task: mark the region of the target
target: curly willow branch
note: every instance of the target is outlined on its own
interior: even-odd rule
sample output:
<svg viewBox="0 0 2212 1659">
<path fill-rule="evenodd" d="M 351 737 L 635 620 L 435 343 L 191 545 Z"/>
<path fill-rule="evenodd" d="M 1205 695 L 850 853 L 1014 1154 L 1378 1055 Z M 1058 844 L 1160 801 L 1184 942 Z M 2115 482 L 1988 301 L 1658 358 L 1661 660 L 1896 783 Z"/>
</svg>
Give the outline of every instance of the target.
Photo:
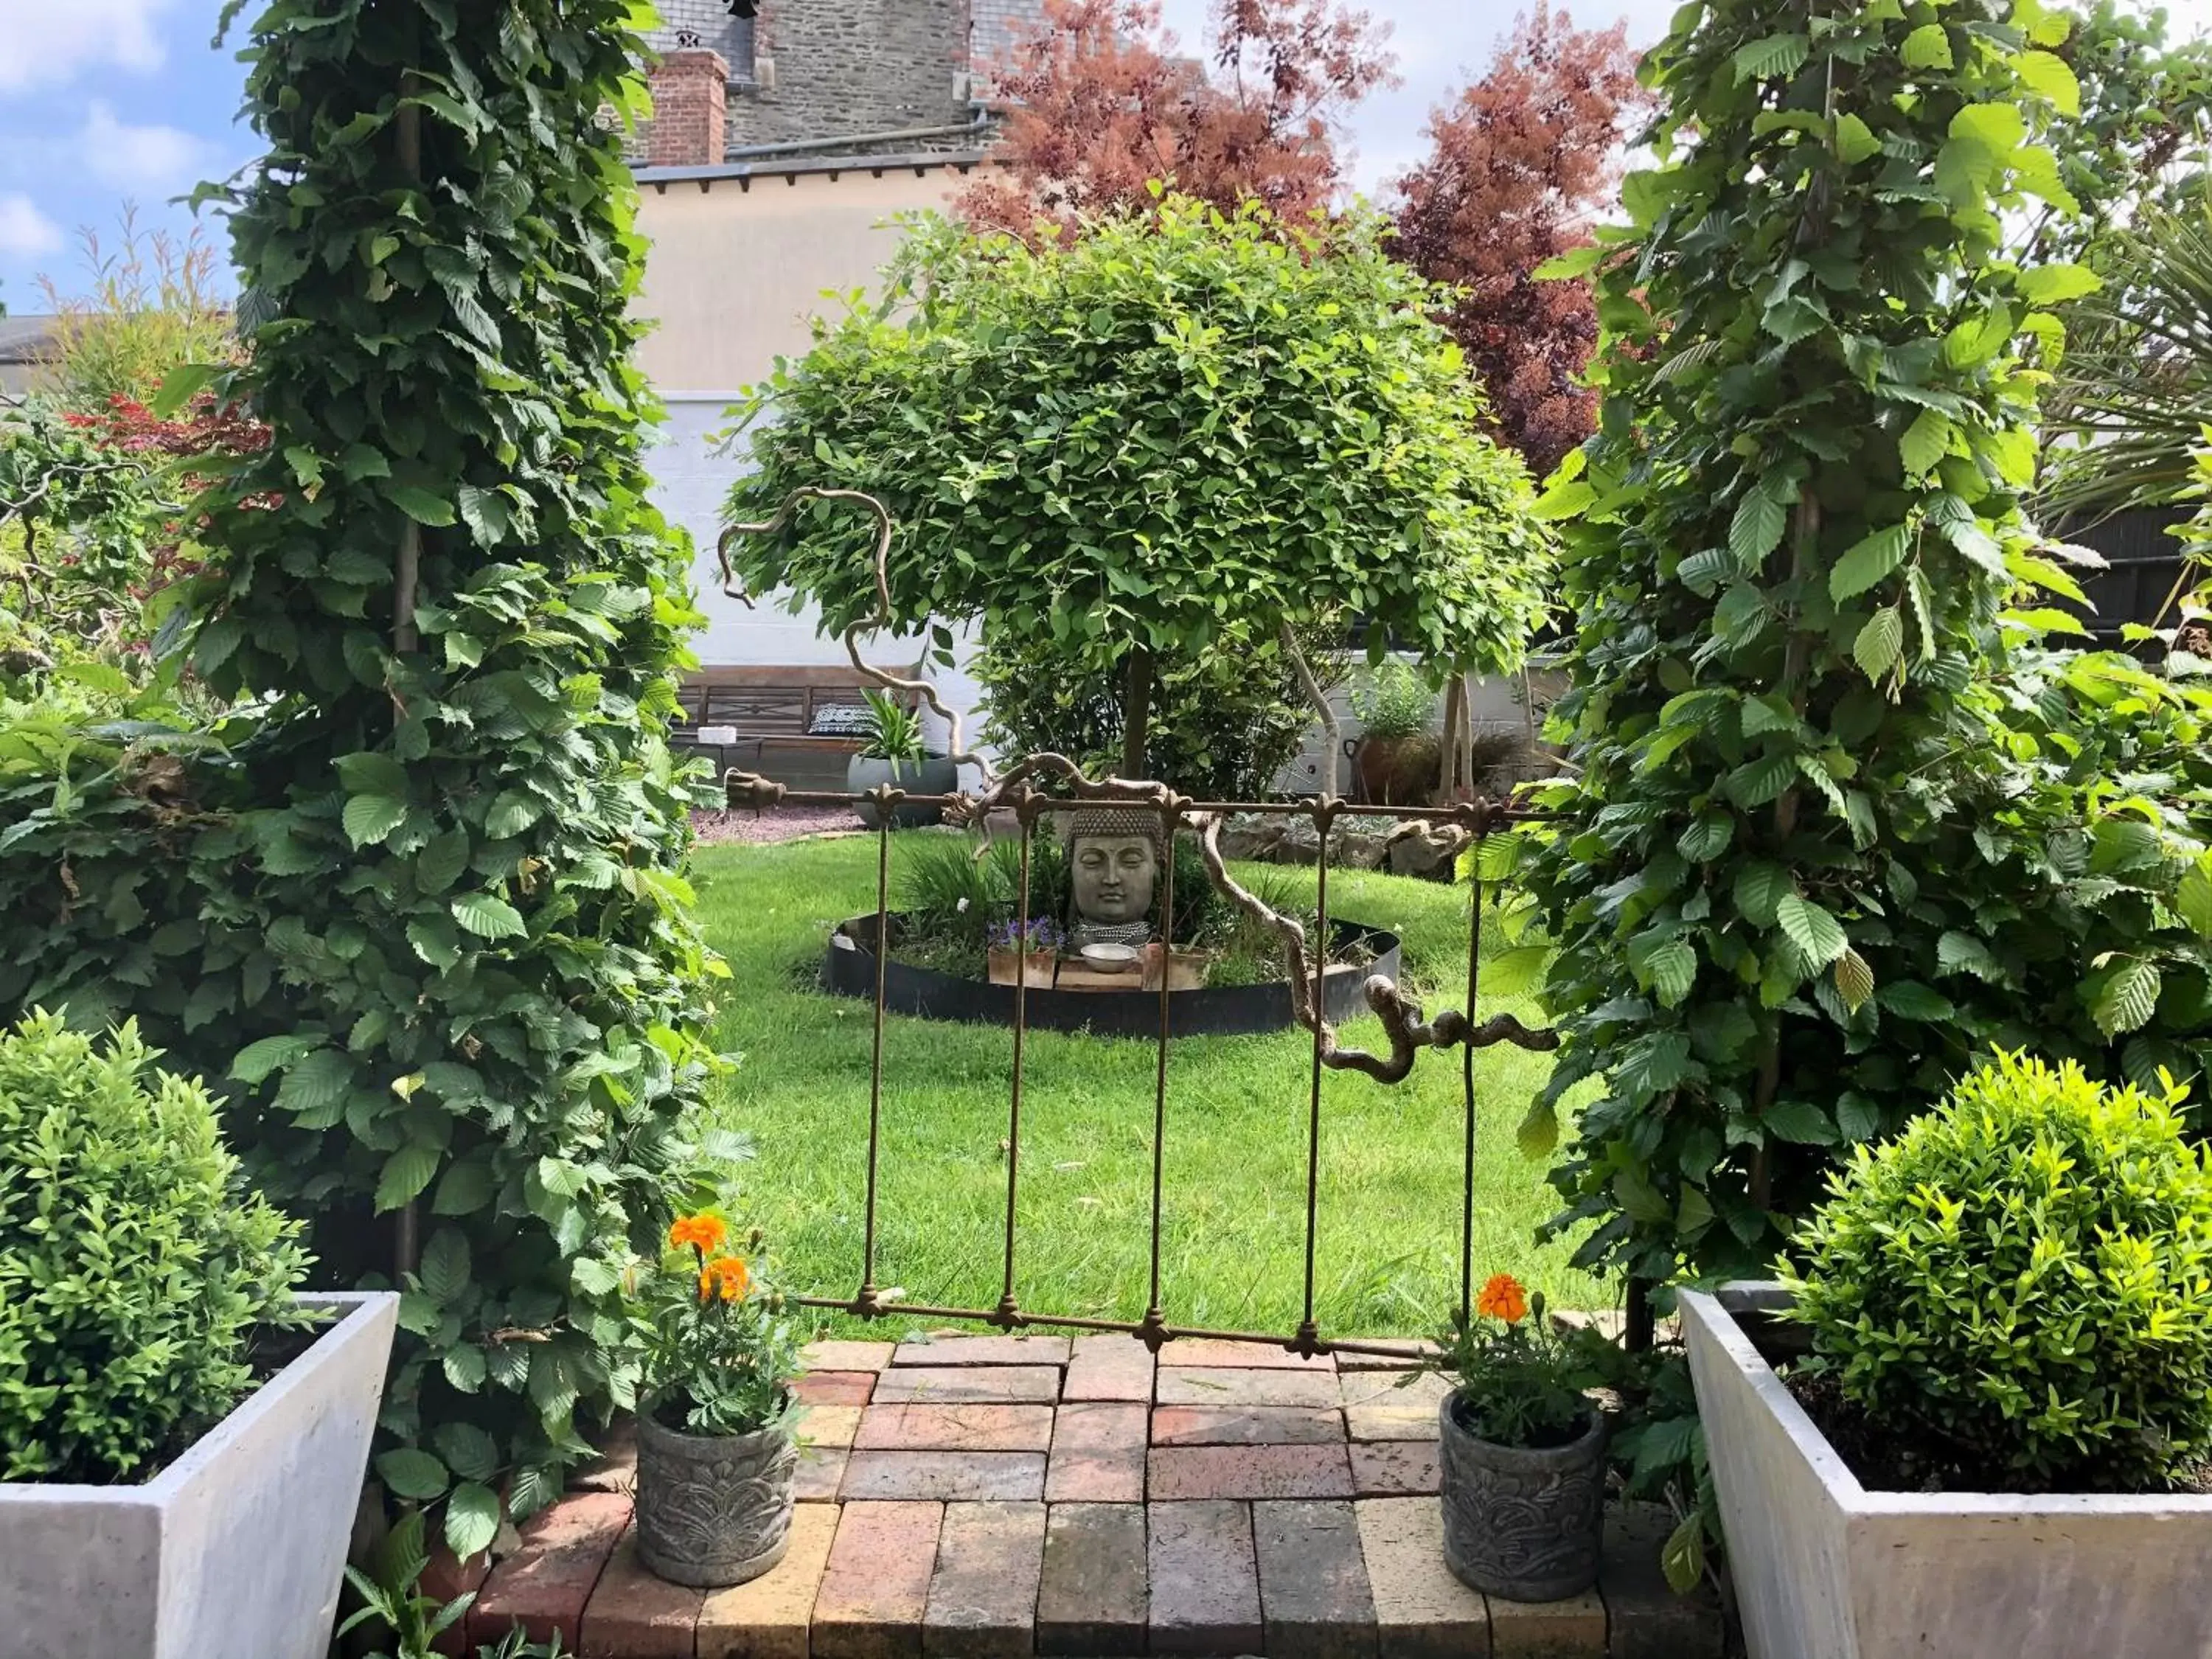
<svg viewBox="0 0 2212 1659">
<path fill-rule="evenodd" d="M 1192 803 L 1163 782 L 1113 777 L 1093 779 L 1067 756 L 1048 751 L 1026 756 L 1000 774 L 963 745 L 963 716 L 940 701 L 933 682 L 899 676 L 866 663 L 858 651 L 859 635 L 893 627 L 886 564 L 895 526 L 885 504 L 866 492 L 806 486 L 792 492 L 769 520 L 729 526 L 716 544 L 724 593 L 751 608 L 753 603 L 732 571 L 728 546 L 735 537 L 779 533 L 806 499 L 855 501 L 868 508 L 878 526 L 872 568 L 878 604 L 875 619 L 847 629 L 842 640 L 855 669 L 878 685 L 922 697 L 951 729 L 951 759 L 977 767 L 984 780 L 979 794 L 959 797 L 958 817 L 981 824 L 996 809 L 1011 808 L 1026 826 L 1044 800 L 1030 781 L 1040 775 L 1057 778 L 1079 799 L 1113 799 L 1180 816 Z M 1477 1027 L 1464 1013 L 1451 1009 L 1426 1022 L 1419 1006 L 1385 975 L 1370 975 L 1362 986 L 1364 1000 L 1381 1020 L 1391 1043 L 1388 1057 L 1345 1047 L 1316 1002 L 1306 930 L 1297 920 L 1281 915 L 1233 878 L 1219 849 L 1222 815 L 1192 814 L 1210 884 L 1253 920 L 1281 937 L 1297 1024 L 1319 1035 L 1322 1063 L 1334 1069 L 1356 1071 L 1388 1085 L 1406 1080 L 1421 1048 L 1486 1047 L 1504 1042 L 1537 1051 L 1558 1047 L 1554 1032 L 1530 1030 L 1512 1015 L 1498 1015 Z M 1301 680 L 1333 736 L 1335 726 L 1332 710 L 1286 627 L 1282 641 Z M 1489 816 L 1486 803 L 1464 808 L 1479 836 Z M 730 783 L 758 786 L 765 781 L 732 773 Z M 1320 821 L 1325 857 L 1328 811 Z"/>
</svg>

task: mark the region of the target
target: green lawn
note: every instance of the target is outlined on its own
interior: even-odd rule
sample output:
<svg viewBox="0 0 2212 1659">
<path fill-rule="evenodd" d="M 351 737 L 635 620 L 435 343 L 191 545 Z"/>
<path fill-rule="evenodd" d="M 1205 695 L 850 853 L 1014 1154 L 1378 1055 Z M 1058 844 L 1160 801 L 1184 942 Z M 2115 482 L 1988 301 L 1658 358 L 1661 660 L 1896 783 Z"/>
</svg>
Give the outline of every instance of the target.
<svg viewBox="0 0 2212 1659">
<path fill-rule="evenodd" d="M 873 904 L 873 838 L 702 848 L 695 869 L 708 935 L 732 968 L 717 1036 L 743 1061 L 719 1087 L 721 1119 L 756 1138 L 744 1206 L 768 1229 L 792 1289 L 847 1296 L 860 1279 L 870 1054 L 868 1005 L 820 994 L 812 985 L 830 924 Z M 1179 1039 L 1171 1049 L 1163 1245 L 1163 1304 L 1171 1323 L 1288 1331 L 1301 1309 L 1310 1037 L 1289 1030 L 1261 1037 Z M 1154 1056 L 1152 1042 L 1036 1032 L 1027 1038 L 1016 1291 L 1025 1310 L 1137 1319 L 1146 1305 Z M 1462 1134 L 1458 1057 L 1426 1054 L 1407 1084 L 1390 1089 L 1350 1073 L 1324 1075 L 1316 1303 L 1323 1334 L 1426 1333 L 1448 1312 L 1455 1296 Z M 937 1305 L 994 1306 L 1001 1284 L 1011 1033 L 1005 1029 L 891 1018 L 886 1024 L 877 1283 Z M 1512 1133 L 1549 1060 L 1501 1046 L 1479 1054 L 1475 1273 L 1511 1270 L 1565 1306 L 1609 1305 L 1611 1295 L 1531 1231 L 1557 1205 L 1540 1169 L 1516 1152 Z M 1464 959 L 1467 891 L 1381 875 L 1333 875 L 1331 910 L 1400 931 L 1417 981 L 1450 986 Z M 1380 1045 L 1379 1026 L 1364 1017 L 1346 1035 L 1360 1046 Z"/>
</svg>

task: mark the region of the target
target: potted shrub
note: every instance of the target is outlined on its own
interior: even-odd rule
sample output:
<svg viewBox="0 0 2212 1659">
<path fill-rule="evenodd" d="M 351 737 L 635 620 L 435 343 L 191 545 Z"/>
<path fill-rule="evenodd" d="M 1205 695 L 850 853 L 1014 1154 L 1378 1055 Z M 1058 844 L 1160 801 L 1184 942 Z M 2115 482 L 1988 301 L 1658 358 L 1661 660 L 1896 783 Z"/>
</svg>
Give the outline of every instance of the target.
<svg viewBox="0 0 2212 1659">
<path fill-rule="evenodd" d="M 1872 1659 L 1947 1653 L 2050 1659 L 2099 1654 L 2156 1659 L 2212 1652 L 2212 1601 L 2203 1594 L 2203 1562 L 2212 1558 L 2212 1502 L 2203 1476 L 2212 1446 L 2212 1177 L 2177 1113 L 2181 1094 L 2102 1089 L 2079 1071 L 2010 1056 L 1963 1080 L 1948 1101 L 1878 1150 L 1860 1149 L 1804 1229 L 1780 1281 L 1678 1298 L 1749 1650 L 1754 1659 Z M 1778 1375 L 1778 1337 L 1796 1337 L 1803 1356 Z"/>
<path fill-rule="evenodd" d="M 1054 985 L 1063 936 L 1060 927 L 1048 918 L 1033 917 L 1028 921 L 1026 934 L 1017 920 L 994 925 L 988 936 L 988 968 L 989 980 L 993 984 L 1012 985 L 1024 981 L 1031 988 L 1049 988 Z"/>
<path fill-rule="evenodd" d="M 1362 796 L 1367 802 L 1387 805 L 1415 804 L 1434 791 L 1441 750 L 1431 727 L 1436 696 L 1403 661 L 1390 657 L 1372 672 L 1366 684 L 1353 692 L 1352 706 L 1363 727 L 1352 755 Z"/>
<path fill-rule="evenodd" d="M 942 795 L 951 793 L 957 784 L 957 768 L 950 758 L 927 750 L 920 713 L 883 691 L 872 689 L 866 692 L 868 712 L 863 725 L 862 746 L 848 764 L 847 788 L 854 795 L 888 784 L 913 794 Z M 893 809 L 894 823 L 908 827 L 937 822 L 942 813 L 937 807 L 902 804 Z M 871 803 L 855 802 L 855 811 L 870 830 L 880 827 L 880 816 Z"/>
<path fill-rule="evenodd" d="M 791 1429 L 797 1411 L 791 1386 L 799 1371 L 799 1340 L 781 1296 L 764 1280 L 757 1230 L 739 1253 L 723 1214 L 705 1211 L 678 1218 L 659 1264 L 644 1270 L 635 1295 L 646 1350 L 637 1425 L 636 1521 L 639 1558 L 655 1575 L 684 1585 L 717 1587 L 745 1583 L 775 1566 L 789 1547 L 798 1450 Z"/>
<path fill-rule="evenodd" d="M 294 1221 L 240 1188 L 236 1162 L 219 1138 L 216 1105 L 200 1084 L 158 1071 L 132 1024 L 98 1043 L 41 1012 L 0 1036 L 0 1648 L 15 1659 L 140 1659 L 218 1653 L 320 1659 L 329 1642 L 391 1346 L 398 1297 L 390 1294 L 299 1297 L 295 1291 L 306 1265 Z"/>
<path fill-rule="evenodd" d="M 1441 1494 L 1446 1565 L 1463 1583 L 1485 1593 L 1528 1602 L 1560 1600 L 1589 1589 L 1598 1571 L 1606 1474 L 1607 1421 L 1586 1391 L 1601 1379 L 1590 1346 L 1603 1340 L 1587 1329 L 1555 1328 L 1545 1316 L 1543 1296 L 1530 1297 L 1512 1276 L 1500 1273 L 1484 1284 L 1472 1318 L 1443 1335 L 1437 1366 L 1455 1385 L 1440 1405 Z"/>
</svg>

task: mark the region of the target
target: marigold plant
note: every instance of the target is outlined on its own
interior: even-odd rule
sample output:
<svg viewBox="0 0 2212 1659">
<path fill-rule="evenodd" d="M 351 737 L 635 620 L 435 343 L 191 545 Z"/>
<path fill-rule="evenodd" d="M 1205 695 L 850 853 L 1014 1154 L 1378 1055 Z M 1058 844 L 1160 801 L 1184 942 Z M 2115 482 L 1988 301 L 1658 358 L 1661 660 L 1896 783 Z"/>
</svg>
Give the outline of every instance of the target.
<svg viewBox="0 0 2212 1659">
<path fill-rule="evenodd" d="M 634 1315 L 646 1349 L 640 1405 L 669 1427 L 706 1435 L 738 1435 L 780 1426 L 793 1409 L 790 1384 L 799 1372 L 799 1334 L 762 1256 L 763 1234 L 754 1228 L 739 1241 L 726 1216 L 710 1210 L 678 1217 L 667 1232 L 667 1249 L 656 1266 L 641 1266 L 634 1277 Z"/>
<path fill-rule="evenodd" d="M 1832 1195 L 1796 1236 L 1796 1258 L 1782 1268 L 1819 1361 L 1881 1428 L 1972 1478 L 2033 1491 L 2153 1487 L 2212 1451 L 2212 1181 L 2203 1149 L 2183 1139 L 2179 1087 L 2160 1094 L 2100 1087 L 2078 1066 L 2008 1055 L 1964 1080 L 1945 1103 L 1877 1149 L 1861 1148 L 1831 1182 Z"/>
<path fill-rule="evenodd" d="M 1588 1328 L 1558 1325 L 1546 1317 L 1546 1299 L 1540 1292 L 1532 1294 L 1510 1273 L 1498 1273 L 1487 1279 L 1475 1297 L 1474 1316 L 1443 1334 L 1437 1368 L 1456 1384 L 1455 1414 L 1469 1433 L 1504 1446 L 1536 1448 L 1560 1445 L 1574 1441 L 1588 1428 L 1594 1408 L 1585 1392 L 1607 1378 L 1601 1350 L 1610 1345 Z"/>
</svg>

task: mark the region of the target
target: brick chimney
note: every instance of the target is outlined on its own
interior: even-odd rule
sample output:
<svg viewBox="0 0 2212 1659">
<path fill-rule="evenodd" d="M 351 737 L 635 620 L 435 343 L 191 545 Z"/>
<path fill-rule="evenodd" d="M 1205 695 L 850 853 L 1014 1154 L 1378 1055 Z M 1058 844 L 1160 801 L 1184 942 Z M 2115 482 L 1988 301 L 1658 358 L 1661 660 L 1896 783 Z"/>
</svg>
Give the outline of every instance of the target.
<svg viewBox="0 0 2212 1659">
<path fill-rule="evenodd" d="M 688 167 L 720 165 L 726 145 L 726 98 L 728 73 L 726 63 L 718 52 L 693 48 L 672 51 L 648 74 L 654 112 L 647 136 L 647 165 L 656 167 Z"/>
</svg>

